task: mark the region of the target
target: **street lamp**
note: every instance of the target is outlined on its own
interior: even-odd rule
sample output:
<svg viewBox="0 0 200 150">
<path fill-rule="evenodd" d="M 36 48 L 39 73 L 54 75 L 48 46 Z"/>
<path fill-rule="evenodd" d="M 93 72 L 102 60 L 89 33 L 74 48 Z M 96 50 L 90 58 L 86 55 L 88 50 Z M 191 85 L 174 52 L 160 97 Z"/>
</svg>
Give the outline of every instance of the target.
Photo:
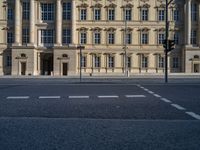
<svg viewBox="0 0 200 150">
<path fill-rule="evenodd" d="M 81 45 L 80 45 L 76 47 L 78 48 L 77 49 L 81 50 L 80 51 L 80 83 L 82 80 L 82 49 L 85 49 L 85 46 Z"/>
</svg>

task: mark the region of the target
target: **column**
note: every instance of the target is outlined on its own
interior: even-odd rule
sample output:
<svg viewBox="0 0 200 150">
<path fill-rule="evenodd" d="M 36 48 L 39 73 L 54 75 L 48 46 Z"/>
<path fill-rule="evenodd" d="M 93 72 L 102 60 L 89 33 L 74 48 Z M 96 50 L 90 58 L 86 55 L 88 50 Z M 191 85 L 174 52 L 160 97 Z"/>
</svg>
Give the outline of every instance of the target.
<svg viewBox="0 0 200 150">
<path fill-rule="evenodd" d="M 187 26 L 188 24 L 187 29 L 187 43 L 185 44 L 190 45 L 191 43 L 190 39 L 191 37 L 191 20 L 192 22 L 191 17 L 191 0 L 188 0 L 187 3 L 187 14 L 188 12 L 187 17 Z"/>
<path fill-rule="evenodd" d="M 34 40 L 35 36 L 35 4 L 34 0 L 30 0 L 30 43 L 33 44 L 36 42 Z"/>
<path fill-rule="evenodd" d="M 35 43 L 35 39 L 34 41 L 35 37 L 35 10 L 34 12 L 35 6 L 35 0 L 30 0 L 30 43 L 33 44 Z"/>
<path fill-rule="evenodd" d="M 62 13 L 61 9 L 62 11 L 61 4 L 61 0 L 57 0 L 56 11 L 56 43 L 57 45 L 61 45 L 62 41 L 61 38 L 62 40 L 62 16 L 61 11 Z"/>
<path fill-rule="evenodd" d="M 20 0 L 15 0 L 15 43 L 19 45 L 21 44 L 21 33 L 22 35 L 21 28 L 21 18 L 20 3 L 21 3 Z"/>
<path fill-rule="evenodd" d="M 71 36 L 72 34 L 71 38 L 72 44 L 75 44 L 76 42 L 76 5 L 75 0 L 72 0 L 72 11 L 71 24 L 72 32 Z"/>
</svg>

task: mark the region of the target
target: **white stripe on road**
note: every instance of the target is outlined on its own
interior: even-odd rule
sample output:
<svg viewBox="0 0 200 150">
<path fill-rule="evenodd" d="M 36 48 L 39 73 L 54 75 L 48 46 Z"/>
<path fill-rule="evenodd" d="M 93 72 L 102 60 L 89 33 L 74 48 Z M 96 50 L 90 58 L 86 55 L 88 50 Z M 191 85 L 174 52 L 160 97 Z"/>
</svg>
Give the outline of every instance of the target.
<svg viewBox="0 0 200 150">
<path fill-rule="evenodd" d="M 155 93 L 152 91 L 148 91 L 148 93 L 153 94 Z"/>
<path fill-rule="evenodd" d="M 62 97 L 60 96 L 39 96 L 39 99 L 60 99 Z"/>
<path fill-rule="evenodd" d="M 160 98 L 161 96 L 157 94 L 153 94 L 154 96 Z"/>
<path fill-rule="evenodd" d="M 119 96 L 115 95 L 106 95 L 102 96 L 96 96 L 99 98 L 119 98 Z"/>
<path fill-rule="evenodd" d="M 89 98 L 89 96 L 69 96 L 69 99 L 84 99 Z"/>
<path fill-rule="evenodd" d="M 125 95 L 126 98 L 143 98 L 147 96 L 144 95 Z"/>
<path fill-rule="evenodd" d="M 7 99 L 29 99 L 31 97 L 27 96 L 11 96 L 7 97 Z"/>
<path fill-rule="evenodd" d="M 172 104 L 170 105 L 180 110 L 185 110 L 185 108 L 177 104 Z"/>
<path fill-rule="evenodd" d="M 193 112 L 186 112 L 186 114 L 187 114 L 194 118 L 198 120 L 200 120 L 200 115 L 197 114 Z"/>
<path fill-rule="evenodd" d="M 167 103 L 173 103 L 171 101 L 165 98 L 161 98 L 161 100 Z"/>
</svg>

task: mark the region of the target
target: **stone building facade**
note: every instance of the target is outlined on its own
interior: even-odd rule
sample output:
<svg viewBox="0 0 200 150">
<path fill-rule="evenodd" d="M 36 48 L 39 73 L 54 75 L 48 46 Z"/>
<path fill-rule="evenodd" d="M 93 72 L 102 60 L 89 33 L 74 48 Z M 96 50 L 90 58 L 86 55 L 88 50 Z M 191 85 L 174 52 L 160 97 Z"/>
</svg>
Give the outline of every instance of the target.
<svg viewBox="0 0 200 150">
<path fill-rule="evenodd" d="M 79 74 L 81 64 L 83 74 L 87 75 L 96 74 L 100 75 L 113 74 L 124 74 L 127 70 L 129 74 L 148 73 L 164 73 L 164 49 L 162 43 L 165 37 L 165 0 L 0 0 L 0 75 L 38 75 L 71 76 Z M 169 72 L 178 72 L 193 73 L 200 72 L 200 0 L 174 0 L 170 5 L 169 10 L 170 38 L 175 40 L 175 49 L 169 53 Z M 80 59 L 80 50 L 76 47 L 81 44 L 85 47 L 82 51 L 82 59 Z"/>
</svg>

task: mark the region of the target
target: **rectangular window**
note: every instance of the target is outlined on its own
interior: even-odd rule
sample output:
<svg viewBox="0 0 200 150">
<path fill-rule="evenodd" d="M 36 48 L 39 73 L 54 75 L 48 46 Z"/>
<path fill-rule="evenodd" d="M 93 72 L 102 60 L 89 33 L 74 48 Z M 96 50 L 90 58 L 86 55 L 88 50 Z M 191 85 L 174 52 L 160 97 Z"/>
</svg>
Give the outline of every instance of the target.
<svg viewBox="0 0 200 150">
<path fill-rule="evenodd" d="M 179 66 L 179 61 L 178 57 L 173 57 L 173 68 L 178 68 Z"/>
<path fill-rule="evenodd" d="M 7 43 L 9 43 L 9 44 L 14 42 L 13 32 L 8 31 L 7 34 Z"/>
<path fill-rule="evenodd" d="M 191 44 L 197 44 L 197 31 L 196 30 L 192 30 L 191 33 Z"/>
<path fill-rule="evenodd" d="M 94 20 L 101 20 L 101 10 L 99 9 L 94 9 Z"/>
<path fill-rule="evenodd" d="M 99 33 L 94 33 L 94 44 L 100 44 L 101 42 L 101 34 Z"/>
<path fill-rule="evenodd" d="M 132 42 L 132 34 L 131 33 L 127 33 L 126 36 L 126 44 L 131 44 Z"/>
<path fill-rule="evenodd" d="M 191 17 L 192 21 L 197 21 L 197 15 L 198 17 L 197 12 L 198 12 L 197 9 L 197 4 L 196 3 L 192 3 L 191 8 Z"/>
<path fill-rule="evenodd" d="M 164 68 L 164 57 L 160 56 L 158 58 L 158 67 L 160 68 Z"/>
<path fill-rule="evenodd" d="M 114 44 L 115 42 L 115 38 L 114 33 L 108 33 L 108 44 Z"/>
<path fill-rule="evenodd" d="M 127 57 L 127 64 L 128 68 L 131 68 L 131 57 Z"/>
<path fill-rule="evenodd" d="M 12 57 L 11 56 L 7 56 L 6 59 L 6 63 L 7 67 L 13 66 L 12 65 Z"/>
<path fill-rule="evenodd" d="M 9 20 L 13 20 L 13 9 L 9 7 L 8 6 L 7 15 L 7 19 Z"/>
<path fill-rule="evenodd" d="M 160 21 L 164 21 L 165 19 L 165 10 L 158 10 L 158 14 L 159 12 L 158 17 L 159 22 Z"/>
<path fill-rule="evenodd" d="M 127 9 L 126 7 L 125 14 L 125 20 L 129 21 L 132 20 L 132 10 L 131 9 Z"/>
<path fill-rule="evenodd" d="M 80 44 L 86 44 L 87 38 L 87 36 L 85 32 L 81 32 L 80 35 Z"/>
<path fill-rule="evenodd" d="M 23 20 L 29 20 L 30 12 L 30 3 L 28 2 L 23 2 L 23 16 L 22 14 Z"/>
<path fill-rule="evenodd" d="M 61 43 L 66 44 L 70 44 L 71 42 L 71 30 L 69 29 L 63 29 L 63 39 L 62 37 L 63 41 L 62 39 L 63 42 Z"/>
<path fill-rule="evenodd" d="M 179 21 L 179 10 L 174 10 L 173 13 L 173 21 Z"/>
<path fill-rule="evenodd" d="M 87 9 L 81 9 L 80 12 L 80 20 L 86 20 L 87 16 Z"/>
<path fill-rule="evenodd" d="M 94 67 L 99 68 L 100 66 L 101 61 L 101 57 L 99 56 L 95 56 L 94 59 Z"/>
<path fill-rule="evenodd" d="M 165 38 L 165 34 L 163 33 L 159 33 L 158 38 L 158 44 L 163 44 Z"/>
<path fill-rule="evenodd" d="M 142 58 L 142 63 L 141 61 L 142 65 L 141 67 L 143 68 L 147 68 L 148 66 L 148 57 L 143 55 Z"/>
<path fill-rule="evenodd" d="M 115 9 L 109 9 L 108 12 L 108 20 L 115 20 Z"/>
<path fill-rule="evenodd" d="M 63 20 L 71 20 L 71 3 L 69 2 L 67 3 L 63 3 Z"/>
<path fill-rule="evenodd" d="M 81 67 L 86 67 L 86 63 L 87 57 L 86 56 L 82 56 L 81 61 Z"/>
<path fill-rule="evenodd" d="M 44 21 L 48 20 L 46 21 L 54 20 L 54 4 L 52 3 L 41 3 L 41 12 L 42 20 Z"/>
<path fill-rule="evenodd" d="M 174 41 L 175 45 L 178 45 L 179 43 L 179 33 L 177 31 L 174 35 Z"/>
<path fill-rule="evenodd" d="M 52 29 L 44 29 L 46 30 L 41 30 L 41 43 L 46 44 L 53 44 L 54 43 L 54 39 L 53 36 L 54 38 L 53 33 L 54 33 Z"/>
<path fill-rule="evenodd" d="M 142 39 L 141 44 L 148 44 L 148 34 L 146 33 L 142 33 L 142 37 L 141 41 Z"/>
<path fill-rule="evenodd" d="M 22 29 L 22 43 L 25 44 L 29 43 L 29 28 L 26 28 Z"/>
<path fill-rule="evenodd" d="M 110 68 L 114 68 L 114 56 L 109 56 L 108 59 L 108 67 Z"/>
<path fill-rule="evenodd" d="M 142 11 L 142 13 L 141 17 L 142 21 L 148 21 L 148 9 L 142 9 L 141 13 Z"/>
</svg>

